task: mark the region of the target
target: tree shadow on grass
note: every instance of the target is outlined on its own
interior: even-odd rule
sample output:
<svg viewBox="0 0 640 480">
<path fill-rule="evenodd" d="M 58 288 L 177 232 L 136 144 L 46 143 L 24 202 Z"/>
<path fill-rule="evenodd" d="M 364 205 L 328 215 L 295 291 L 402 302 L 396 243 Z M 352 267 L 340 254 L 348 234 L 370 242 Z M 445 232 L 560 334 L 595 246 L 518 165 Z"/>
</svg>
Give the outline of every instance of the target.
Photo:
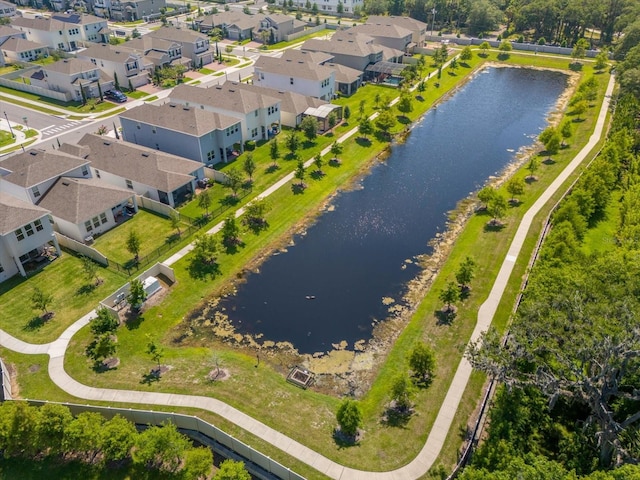
<svg viewBox="0 0 640 480">
<path fill-rule="evenodd" d="M 32 318 L 27 322 L 23 328 L 24 331 L 37 331 L 42 327 L 48 322 L 48 318 L 47 319 L 44 315 L 40 316 L 36 316 Z"/>
<path fill-rule="evenodd" d="M 273 173 L 279 169 L 280 168 L 279 165 L 271 163 L 273 164 L 270 165 L 265 169 L 266 173 Z"/>
<path fill-rule="evenodd" d="M 239 199 L 237 195 L 229 194 L 222 199 L 220 200 L 220 204 L 226 206 L 234 206 L 239 203 Z"/>
<path fill-rule="evenodd" d="M 133 311 L 130 307 L 125 314 L 124 319 L 124 324 L 128 330 L 135 330 L 139 328 L 144 319 L 143 315 L 140 312 Z"/>
<path fill-rule="evenodd" d="M 333 433 L 333 438 L 335 442 L 339 449 L 350 448 L 350 447 L 359 446 L 360 432 L 359 432 L 354 436 L 345 434 L 338 428 L 336 428 Z"/>
<path fill-rule="evenodd" d="M 505 227 L 504 223 L 500 222 L 499 220 L 493 219 L 491 220 L 485 224 L 484 229 L 485 232 L 499 232 Z"/>
<path fill-rule="evenodd" d="M 175 232 L 165 238 L 165 242 L 166 244 L 170 244 L 174 243 L 180 239 L 181 236 L 182 235 L 176 232 Z"/>
<path fill-rule="evenodd" d="M 406 428 L 407 424 L 411 418 L 413 413 L 413 409 L 399 409 L 393 405 L 389 405 L 385 410 L 382 417 L 381 422 L 383 425 L 396 428 Z"/>
<path fill-rule="evenodd" d="M 83 285 L 76 290 L 76 295 L 88 295 L 92 293 L 96 288 L 98 286 L 94 283 L 91 283 Z"/>
<path fill-rule="evenodd" d="M 404 115 L 399 115 L 395 117 L 399 123 L 405 125 L 411 124 L 412 123 L 410 119 Z"/>
<path fill-rule="evenodd" d="M 325 175 L 325 173 L 323 171 L 319 170 L 313 170 L 310 175 L 314 180 L 318 180 L 323 178 Z"/>
<path fill-rule="evenodd" d="M 160 370 L 156 368 L 154 368 L 147 373 L 143 374 L 140 382 L 142 384 L 150 385 L 154 383 L 159 382 L 161 377 Z"/>
<path fill-rule="evenodd" d="M 202 280 L 213 279 L 220 274 L 220 268 L 218 263 L 204 263 L 193 258 L 190 262 L 187 271 L 188 269 L 189 276 L 193 279 Z"/>
<path fill-rule="evenodd" d="M 442 326 L 447 325 L 451 325 L 455 319 L 457 315 L 457 310 L 453 306 L 450 308 L 445 308 L 437 310 L 434 313 L 437 319 L 437 325 Z"/>
<path fill-rule="evenodd" d="M 546 165 L 552 165 L 556 163 L 551 157 L 547 157 L 542 163 Z"/>
<path fill-rule="evenodd" d="M 362 137 L 358 137 L 356 140 L 356 142 L 359 146 L 367 148 L 371 146 L 372 143 L 370 139 L 368 138 Z"/>
</svg>

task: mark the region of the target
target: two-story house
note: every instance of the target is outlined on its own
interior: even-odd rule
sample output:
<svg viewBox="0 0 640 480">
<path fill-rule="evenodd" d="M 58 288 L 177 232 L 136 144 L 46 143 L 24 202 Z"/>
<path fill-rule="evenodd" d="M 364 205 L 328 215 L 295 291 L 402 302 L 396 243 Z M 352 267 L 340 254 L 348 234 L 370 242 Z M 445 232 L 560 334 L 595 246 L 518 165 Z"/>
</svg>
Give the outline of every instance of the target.
<svg viewBox="0 0 640 480">
<path fill-rule="evenodd" d="M 367 35 L 373 38 L 375 43 L 386 47 L 404 52 L 408 52 L 409 47 L 412 43 L 413 35 L 413 31 L 391 22 L 381 22 L 379 23 L 369 23 L 355 26 L 348 30 L 353 33 Z"/>
<path fill-rule="evenodd" d="M 223 37 L 233 40 L 253 39 L 254 35 L 259 29 L 262 16 L 245 14 L 241 11 L 233 10 L 228 11 L 222 11 L 218 13 L 200 18 L 195 21 L 198 31 L 206 34 L 217 28 L 221 30 Z"/>
<path fill-rule="evenodd" d="M 155 66 L 144 61 L 142 53 L 121 46 L 107 45 L 94 45 L 78 53 L 77 58 L 91 62 L 107 75 L 113 78 L 116 88 L 122 87 L 126 88 L 130 85 L 135 88 L 148 84 Z"/>
<path fill-rule="evenodd" d="M 114 21 L 120 21 L 131 22 L 140 20 L 144 20 L 147 16 L 152 16 L 156 17 L 160 15 L 162 9 L 166 8 L 166 0 L 111 0 L 111 4 L 109 10 L 109 16 Z"/>
<path fill-rule="evenodd" d="M 329 101 L 333 98 L 335 91 L 335 70 L 321 64 L 333 57 L 321 52 L 302 52 L 295 50 L 286 50 L 280 58 L 262 56 L 256 61 L 254 69 L 254 81 L 256 85 L 279 90 L 287 90 Z"/>
<path fill-rule="evenodd" d="M 227 162 L 235 144 L 242 143 L 241 123 L 238 118 L 195 107 L 172 103 L 166 103 L 162 105 L 144 104 L 122 113 L 119 118 L 123 131 L 123 138 L 128 141 L 197 161 L 209 166 L 219 162 Z"/>
<path fill-rule="evenodd" d="M 182 84 L 173 89 L 169 97 L 170 102 L 199 108 L 232 117 L 240 120 L 240 130 L 243 141 L 268 139 L 280 130 L 280 101 L 276 98 L 269 96 L 234 88 L 234 84 L 226 84 L 205 88 Z M 234 130 L 239 127 L 233 126 Z"/>
<path fill-rule="evenodd" d="M 363 0 L 312 0 L 310 4 L 315 4 L 320 12 L 330 12 L 337 13 L 339 10 L 338 4 L 341 3 L 343 12 L 348 14 L 353 13 L 364 8 L 364 4 Z M 294 7 L 307 8 L 307 0 L 294 0 L 293 3 Z M 279 0 L 278 3 L 282 5 L 285 0 Z"/>
<path fill-rule="evenodd" d="M 43 57 L 48 54 L 48 46 L 26 39 L 26 33 L 3 24 L 0 28 L 0 50 L 2 53 L 2 64 L 17 62 L 29 62 Z"/>
<path fill-rule="evenodd" d="M 106 20 L 88 14 L 68 14 L 58 13 L 49 18 L 37 18 L 13 17 L 10 24 L 16 29 L 25 32 L 27 39 L 47 46 L 51 48 L 66 51 L 75 51 L 82 47 L 88 42 L 108 42 L 109 34 Z"/>
<path fill-rule="evenodd" d="M 53 232 L 53 228 L 48 210 L 0 191 L 0 283 L 18 274 L 26 276 L 25 264 L 30 261 L 37 261 L 47 249 L 53 246 L 59 256 L 61 251 Z"/>
<path fill-rule="evenodd" d="M 144 61 L 146 65 L 152 65 L 153 70 L 166 67 L 172 65 L 185 65 L 188 69 L 191 65 L 191 60 L 182 58 L 182 48 L 180 43 L 152 37 L 153 36 L 145 35 L 139 38 L 130 40 L 120 45 L 120 49 L 127 49 L 138 53 L 143 56 Z"/>
<path fill-rule="evenodd" d="M 107 20 L 93 15 L 74 12 L 68 13 L 54 13 L 50 18 L 61 21 L 68 25 L 76 25 L 80 30 L 82 40 L 86 42 L 103 43 L 109 43 L 110 32 Z"/>
<path fill-rule="evenodd" d="M 83 101 L 88 98 L 99 98 L 102 92 L 113 89 L 113 78 L 109 77 L 91 62 L 74 58 L 60 60 L 35 71 L 30 77 L 31 84 L 49 90 L 68 93 L 71 99 L 75 101 Z"/>
<path fill-rule="evenodd" d="M 190 29 L 183 29 L 166 26 L 153 31 L 146 35 L 152 38 L 156 38 L 171 42 L 178 43 L 181 47 L 182 57 L 190 59 L 193 67 L 198 68 L 213 62 L 215 53 L 211 48 L 208 36 Z"/>
<path fill-rule="evenodd" d="M 0 18 L 7 18 L 15 16 L 17 15 L 16 5 L 8 2 L 2 1 L 0 0 Z"/>
<path fill-rule="evenodd" d="M 304 30 L 305 23 L 297 20 L 294 17 L 282 14 L 272 13 L 264 16 L 260 21 L 259 31 L 266 30 L 270 32 L 270 43 L 276 43 L 286 40 L 287 36 Z"/>
<path fill-rule="evenodd" d="M 372 25 L 391 24 L 405 29 L 411 31 L 412 35 L 411 42 L 419 47 L 424 46 L 427 28 L 427 24 L 413 18 L 404 16 L 387 16 L 369 15 L 364 23 Z"/>
<path fill-rule="evenodd" d="M 128 142 L 94 134 L 85 134 L 76 145 L 63 144 L 60 150 L 79 155 L 90 161 L 90 165 L 94 178 L 113 186 L 131 190 L 138 194 L 174 207 L 182 203 L 190 196 L 194 194 L 197 180 L 205 178 L 202 163 Z"/>
</svg>

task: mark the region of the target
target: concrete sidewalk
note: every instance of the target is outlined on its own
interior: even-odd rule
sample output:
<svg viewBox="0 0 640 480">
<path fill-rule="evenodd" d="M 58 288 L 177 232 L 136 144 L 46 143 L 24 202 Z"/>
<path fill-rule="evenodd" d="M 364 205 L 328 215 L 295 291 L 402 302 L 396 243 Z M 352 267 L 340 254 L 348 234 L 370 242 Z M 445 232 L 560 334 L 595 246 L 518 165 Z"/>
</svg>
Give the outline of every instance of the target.
<svg viewBox="0 0 640 480">
<path fill-rule="evenodd" d="M 0 330 L 0 345 L 20 353 L 35 354 L 47 353 L 50 357 L 48 371 L 52 381 L 67 393 L 86 400 L 201 408 L 217 414 L 232 422 L 331 478 L 342 480 L 410 480 L 418 478 L 427 473 L 437 458 L 447 437 L 454 417 L 471 373 L 471 367 L 465 358 L 461 360 L 444 401 L 425 444 L 417 457 L 408 464 L 394 471 L 382 472 L 368 472 L 344 467 L 232 407 L 216 399 L 199 396 L 95 388 L 81 384 L 69 376 L 64 369 L 64 354 L 73 335 L 88 323 L 95 313 L 91 312 L 68 328 L 57 340 L 45 345 L 31 345 L 16 339 Z M 535 216 L 575 170 L 595 146 L 603 133 L 614 81 L 611 77 L 594 132 L 587 144 L 526 213 L 515 235 L 489 296 L 479 309 L 477 324 L 470 340 L 475 341 L 490 325 L 525 239 Z M 264 197 L 291 179 L 291 174 L 267 191 L 260 195 Z M 347 134 L 354 135 L 358 128 L 354 128 Z M 212 232 L 219 228 L 219 223 L 209 231 Z"/>
</svg>

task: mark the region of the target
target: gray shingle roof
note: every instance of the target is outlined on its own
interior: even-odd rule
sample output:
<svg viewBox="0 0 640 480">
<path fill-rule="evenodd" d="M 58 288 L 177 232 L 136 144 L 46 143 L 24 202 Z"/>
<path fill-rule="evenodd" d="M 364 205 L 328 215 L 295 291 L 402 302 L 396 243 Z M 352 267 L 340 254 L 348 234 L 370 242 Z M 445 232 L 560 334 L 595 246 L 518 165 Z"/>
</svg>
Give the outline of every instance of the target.
<svg viewBox="0 0 640 480">
<path fill-rule="evenodd" d="M 140 55 L 131 49 L 125 48 L 121 45 L 116 46 L 105 44 L 95 44 L 77 54 L 78 58 L 89 58 L 102 59 L 114 62 L 123 62 L 132 57 L 139 57 Z"/>
<path fill-rule="evenodd" d="M 72 24 L 88 25 L 96 23 L 103 23 L 107 20 L 90 14 L 83 13 L 81 14 L 73 12 L 75 13 L 55 13 L 50 17 L 53 19 Z"/>
<path fill-rule="evenodd" d="M 176 100 L 180 103 L 188 102 L 193 104 L 206 105 L 228 111 L 246 114 L 254 111 L 260 108 L 266 108 L 277 104 L 280 100 L 269 96 L 247 91 L 243 89 L 235 89 L 233 84 L 227 84 L 206 88 L 180 84 L 174 89 L 170 95 L 170 101 Z"/>
<path fill-rule="evenodd" d="M 95 179 L 85 179 L 65 177 L 60 177 L 39 202 L 40 206 L 50 211 L 53 216 L 77 224 L 88 220 L 126 201 L 134 195 L 133 191 L 116 187 Z"/>
<path fill-rule="evenodd" d="M 238 11 L 227 11 L 204 17 L 201 23 L 208 25 L 212 25 L 215 27 L 222 25 L 235 25 L 242 30 L 259 27 L 260 22 L 264 17 L 260 15 L 248 15 Z"/>
<path fill-rule="evenodd" d="M 12 172 L 2 177 L 5 180 L 25 188 L 28 188 L 41 183 L 45 181 L 65 174 L 81 166 L 90 163 L 86 160 L 63 152 L 55 151 L 52 152 L 38 149 L 31 149 L 10 157 L 0 162 L 0 169 L 5 169 Z"/>
<path fill-rule="evenodd" d="M 253 85 L 233 83 L 234 88 L 242 89 L 277 98 L 281 101 L 280 110 L 284 112 L 292 113 L 296 115 L 299 115 L 303 113 L 310 107 L 318 107 L 327 103 L 328 102 L 316 98 L 303 95 L 295 92 L 287 91 L 280 91 L 264 87 Z"/>
<path fill-rule="evenodd" d="M 301 59 L 296 61 L 286 58 L 278 58 L 262 56 L 255 62 L 255 67 L 256 71 L 261 71 L 310 80 L 319 81 L 328 78 L 332 75 L 333 70 L 327 67 Z"/>
<path fill-rule="evenodd" d="M 335 70 L 336 71 L 335 80 L 338 83 L 352 83 L 354 82 L 363 76 L 363 72 L 359 70 L 355 69 L 339 64 L 330 63 L 325 65 Z"/>
<path fill-rule="evenodd" d="M 372 15 L 367 18 L 365 24 L 380 24 L 384 23 L 397 25 L 408 30 L 417 31 L 422 30 L 426 30 L 427 24 L 418 20 L 414 19 L 410 17 L 402 16 L 380 16 Z"/>
<path fill-rule="evenodd" d="M 223 130 L 238 123 L 239 119 L 228 116 L 204 110 L 203 109 L 170 103 L 166 103 L 162 105 L 144 104 L 129 110 L 120 114 L 122 118 L 149 124 L 195 136 L 201 136 L 215 130 Z"/>
<path fill-rule="evenodd" d="M 32 204 L 5 193 L 0 192 L 0 235 L 5 235 L 14 231 L 20 227 L 43 217 L 49 213 L 46 209 Z"/>
<path fill-rule="evenodd" d="M 302 61 L 309 62 L 317 64 L 323 64 L 331 60 L 334 56 L 324 52 L 303 51 L 296 49 L 286 49 L 280 58 L 281 58 L 293 61 Z"/>
<path fill-rule="evenodd" d="M 68 75 L 73 75 L 85 72 L 92 72 L 98 70 L 98 67 L 92 63 L 88 61 L 75 58 L 69 58 L 60 60 L 42 67 L 43 70 L 47 71 L 60 73 Z"/>
<path fill-rule="evenodd" d="M 378 53 L 382 51 L 382 46 L 373 43 L 373 39 L 370 35 L 359 34 L 354 32 L 346 33 L 349 31 L 339 31 L 334 34 L 330 40 L 312 39 L 305 41 L 301 47 L 302 50 L 307 50 L 363 57 Z"/>
<path fill-rule="evenodd" d="M 21 32 L 21 31 L 11 27 L 10 25 L 0 25 L 0 37 L 6 37 L 14 35 L 24 35 L 24 32 Z"/>
<path fill-rule="evenodd" d="M 85 134 L 78 144 L 89 148 L 90 152 L 87 158 L 93 168 L 106 171 L 127 179 L 152 187 L 165 192 L 171 192 L 193 180 L 194 176 L 190 174 L 203 167 L 201 163 L 181 157 L 124 141 L 107 138 L 94 134 Z"/>
<path fill-rule="evenodd" d="M 16 17 L 12 17 L 11 24 L 19 27 L 43 31 L 54 31 L 65 30 L 71 27 L 70 25 L 66 25 L 62 22 L 58 20 L 46 18 L 36 18 Z"/>
<path fill-rule="evenodd" d="M 18 52 L 22 52 L 40 49 L 46 48 L 46 45 L 20 38 L 12 37 L 7 40 L 2 44 L 0 48 L 4 51 Z"/>
<path fill-rule="evenodd" d="M 400 39 L 412 35 L 412 31 L 395 24 L 385 23 L 371 24 L 366 24 L 358 25 L 349 30 L 375 37 L 382 37 Z"/>
<path fill-rule="evenodd" d="M 187 43 L 194 43 L 198 40 L 206 40 L 208 36 L 190 29 L 181 29 L 173 27 L 164 26 L 146 35 L 151 37 L 164 39 L 176 42 Z"/>
</svg>

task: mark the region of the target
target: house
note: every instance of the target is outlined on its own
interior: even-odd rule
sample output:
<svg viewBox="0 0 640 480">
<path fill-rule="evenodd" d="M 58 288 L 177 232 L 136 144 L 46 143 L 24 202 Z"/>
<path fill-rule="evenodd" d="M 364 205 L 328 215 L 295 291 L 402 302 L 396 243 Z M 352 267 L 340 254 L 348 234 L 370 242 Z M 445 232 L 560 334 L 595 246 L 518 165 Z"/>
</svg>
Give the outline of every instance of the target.
<svg viewBox="0 0 640 480">
<path fill-rule="evenodd" d="M 13 36 L 12 37 L 4 41 L 0 44 L 0 49 L 4 63 L 23 62 L 30 62 L 38 59 L 47 56 L 49 50 L 47 46 L 39 43 L 24 39 L 23 37 Z"/>
<path fill-rule="evenodd" d="M 53 218 L 56 231 L 79 242 L 90 241 L 94 236 L 104 233 L 117 225 L 129 215 L 129 210 L 136 212 L 138 208 L 134 190 L 120 188 L 94 178 L 75 178 L 62 176 L 58 178 L 51 187 L 43 196 L 38 205 L 50 212 Z"/>
<path fill-rule="evenodd" d="M 189 68 L 191 63 L 188 59 L 182 59 L 182 49 L 180 43 L 152 37 L 147 34 L 139 38 L 130 40 L 120 45 L 120 49 L 127 49 L 138 53 L 143 56 L 143 62 L 147 65 L 152 65 L 152 70 L 167 67 L 173 65 L 183 65 Z"/>
<path fill-rule="evenodd" d="M 333 56 L 333 63 L 343 65 L 364 72 L 367 66 L 382 61 L 388 61 L 397 62 L 402 60 L 404 52 L 399 50 L 393 49 L 376 43 L 374 37 L 360 33 L 350 30 L 338 31 L 333 35 L 329 41 L 320 39 L 310 39 L 304 42 L 301 47 L 301 51 L 323 52 Z"/>
<path fill-rule="evenodd" d="M 275 43 L 285 41 L 288 35 L 302 31 L 303 31 L 306 24 L 304 22 L 297 20 L 293 17 L 283 14 L 271 13 L 260 18 L 259 31 L 270 31 L 269 43 Z"/>
<path fill-rule="evenodd" d="M 94 178 L 103 182 L 174 207 L 184 202 L 187 197 L 194 194 L 197 181 L 204 178 L 204 171 L 202 163 L 128 142 L 93 134 L 85 134 L 76 145 L 63 144 L 60 150 L 80 156 L 89 161 Z"/>
<path fill-rule="evenodd" d="M 114 79 L 114 85 L 118 88 L 121 86 L 126 88 L 130 86 L 135 88 L 148 84 L 154 69 L 154 65 L 145 60 L 140 52 L 125 48 L 120 45 L 116 46 L 110 45 L 94 45 L 86 49 L 77 53 L 77 58 L 89 61 L 98 67 L 103 72 Z"/>
<path fill-rule="evenodd" d="M 280 130 L 280 101 L 276 98 L 243 89 L 236 89 L 232 83 L 225 84 L 207 88 L 192 86 L 184 84 L 178 85 L 169 95 L 170 102 L 199 108 L 235 118 L 240 120 L 240 130 L 242 141 L 259 140 L 265 140 L 269 138 Z M 230 135 L 236 132 L 237 126 L 234 126 L 234 132 L 230 132 Z"/>
<path fill-rule="evenodd" d="M 21 200 L 9 194 L 0 192 L 0 283 L 18 274 L 27 276 L 25 264 L 31 261 L 39 262 L 52 246 L 59 256 L 61 253 L 60 248 L 54 234 L 48 211 L 27 201 Z"/>
<path fill-rule="evenodd" d="M 37 18 L 13 17 L 10 24 L 16 29 L 25 32 L 27 39 L 47 46 L 54 49 L 70 52 L 75 51 L 84 46 L 85 42 L 108 42 L 109 33 L 106 20 L 88 14 L 55 14 L 50 18 Z"/>
<path fill-rule="evenodd" d="M 197 161 L 209 166 L 219 162 L 227 162 L 236 144 L 242 143 L 241 123 L 238 118 L 195 107 L 172 103 L 166 103 L 162 105 L 144 104 L 122 113 L 119 118 L 123 131 L 123 138 L 127 141 Z"/>
<path fill-rule="evenodd" d="M 208 36 L 190 29 L 181 29 L 173 27 L 165 26 L 149 33 L 144 36 L 161 39 L 177 43 L 181 46 L 183 58 L 189 58 L 194 68 L 199 68 L 214 61 L 214 52 L 211 48 Z"/>
<path fill-rule="evenodd" d="M 196 20 L 197 30 L 206 34 L 217 28 L 221 30 L 223 38 L 227 38 L 233 40 L 253 39 L 254 31 L 258 31 L 260 27 L 260 22 L 263 17 L 259 15 L 252 15 L 246 14 L 240 11 L 232 10 L 234 11 L 224 11 Z"/>
<path fill-rule="evenodd" d="M 358 70 L 342 65 L 334 63 L 326 63 L 327 66 L 335 70 L 335 87 L 336 91 L 345 96 L 349 96 L 355 93 L 362 84 L 364 73 Z"/>
<path fill-rule="evenodd" d="M 0 162 L 0 191 L 11 195 L 23 201 L 38 205 L 42 197 L 52 186 L 59 177 L 64 176 L 69 177 L 90 178 L 89 162 L 76 156 L 57 151 L 47 151 L 34 148 L 8 157 Z"/>
<path fill-rule="evenodd" d="M 166 0 L 111 0 L 111 4 L 109 10 L 109 15 L 111 20 L 119 22 L 132 22 L 146 19 L 147 17 L 158 18 L 161 14 L 162 9 L 166 8 Z"/>
<path fill-rule="evenodd" d="M 113 79 L 109 77 L 91 62 L 74 58 L 60 60 L 45 66 L 35 71 L 30 77 L 31 85 L 49 90 L 68 93 L 73 101 L 83 101 L 87 98 L 100 98 L 102 93 L 113 88 Z"/>
<path fill-rule="evenodd" d="M 337 13 L 339 12 L 339 8 L 338 4 L 341 4 L 343 13 L 351 14 L 363 9 L 364 8 L 364 4 L 363 0 L 315 0 L 310 3 L 316 5 L 319 12 L 330 12 Z M 307 0 L 293 0 L 293 7 L 306 8 L 307 6 Z M 285 0 L 281 0 L 277 2 L 282 5 Z"/>
<path fill-rule="evenodd" d="M 370 23 L 357 25 L 348 30 L 352 33 L 367 35 L 374 39 L 374 43 L 393 49 L 407 53 L 409 46 L 412 42 L 413 34 L 411 30 L 390 22 L 375 23 L 377 24 Z"/>
<path fill-rule="evenodd" d="M 321 64 L 322 60 L 326 61 L 332 57 L 320 52 L 302 52 L 288 49 L 280 58 L 262 56 L 256 61 L 254 69 L 254 81 L 256 85 L 279 90 L 287 90 L 325 100 L 332 100 L 335 90 L 335 70 Z"/>
<path fill-rule="evenodd" d="M 427 24 L 413 18 L 405 16 L 387 16 L 369 15 L 364 23 L 373 25 L 386 24 L 393 24 L 405 29 L 411 31 L 412 35 L 411 42 L 419 47 L 423 46 L 425 42 L 427 28 Z"/>
<path fill-rule="evenodd" d="M 298 93 L 289 91 L 280 91 L 254 85 L 239 83 L 233 83 L 234 88 L 246 90 L 274 97 L 280 100 L 280 104 L 281 120 L 282 124 L 291 128 L 295 128 L 299 126 L 305 116 L 310 115 L 315 116 L 318 121 L 320 133 L 326 131 L 329 125 L 329 116 L 333 112 L 338 122 L 342 119 L 342 106 L 330 104 L 323 100 L 313 97 L 302 95 Z"/>
<path fill-rule="evenodd" d="M 3 1 L 0 0 L 0 18 L 6 18 L 16 16 L 17 12 L 15 4 Z"/>
</svg>

